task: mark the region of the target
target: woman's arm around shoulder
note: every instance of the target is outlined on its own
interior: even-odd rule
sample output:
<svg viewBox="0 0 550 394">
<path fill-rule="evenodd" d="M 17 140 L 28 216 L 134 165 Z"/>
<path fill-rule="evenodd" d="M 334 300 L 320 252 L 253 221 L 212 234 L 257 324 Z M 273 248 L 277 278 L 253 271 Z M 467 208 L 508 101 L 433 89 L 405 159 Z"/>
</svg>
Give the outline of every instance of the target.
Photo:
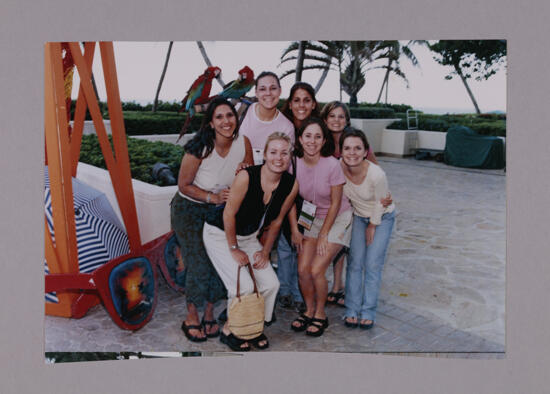
<svg viewBox="0 0 550 394">
<path fill-rule="evenodd" d="M 238 248 L 236 233 L 236 215 L 247 192 L 249 180 L 249 176 L 247 171 L 241 171 L 235 178 L 231 187 L 229 197 L 226 203 L 223 214 L 224 227 L 227 241 L 232 256 L 237 263 L 242 266 L 247 264 L 250 262 L 246 253 L 239 249 Z"/>
</svg>

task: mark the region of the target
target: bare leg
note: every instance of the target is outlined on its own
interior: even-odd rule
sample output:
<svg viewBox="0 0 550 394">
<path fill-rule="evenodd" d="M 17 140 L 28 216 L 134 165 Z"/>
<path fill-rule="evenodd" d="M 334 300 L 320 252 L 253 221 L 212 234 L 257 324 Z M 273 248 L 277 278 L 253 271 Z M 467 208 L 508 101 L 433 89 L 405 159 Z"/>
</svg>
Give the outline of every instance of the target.
<svg viewBox="0 0 550 394">
<path fill-rule="evenodd" d="M 311 265 L 313 258 L 316 253 L 316 240 L 312 238 L 304 238 L 301 252 L 298 256 L 298 271 L 300 288 L 306 307 L 305 315 L 309 317 L 313 317 L 315 312 L 315 290 L 311 273 Z M 298 327 L 299 323 L 294 322 L 293 325 Z"/>
<path fill-rule="evenodd" d="M 206 305 L 203 318 L 206 321 L 217 321 L 214 317 L 213 312 L 214 307 L 213 303 L 208 303 L 207 301 Z M 213 334 L 219 331 L 219 327 L 217 323 L 214 324 L 205 326 L 206 334 Z"/>
<path fill-rule="evenodd" d="M 328 290 L 328 282 L 326 278 L 326 271 L 331 262 L 334 257 L 342 247 L 342 245 L 332 243 L 328 243 L 327 254 L 323 256 L 316 254 L 313 260 L 311 269 L 315 291 L 316 306 L 314 317 L 321 319 L 326 319 L 325 306 Z"/>
<path fill-rule="evenodd" d="M 199 316 L 198 317 L 198 312 L 194 304 L 190 303 L 187 303 L 187 307 L 188 313 L 185 322 L 186 326 L 196 325 L 200 325 Z M 195 329 L 190 329 L 189 334 L 198 338 L 205 338 L 205 334 L 203 330 Z"/>
</svg>

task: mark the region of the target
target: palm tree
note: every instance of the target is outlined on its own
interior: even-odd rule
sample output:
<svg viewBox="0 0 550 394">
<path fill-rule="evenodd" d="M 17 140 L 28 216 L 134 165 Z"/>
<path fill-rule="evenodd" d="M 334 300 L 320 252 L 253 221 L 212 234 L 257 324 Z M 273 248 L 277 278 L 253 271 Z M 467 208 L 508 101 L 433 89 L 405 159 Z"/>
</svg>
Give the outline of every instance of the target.
<svg viewBox="0 0 550 394">
<path fill-rule="evenodd" d="M 381 67 L 382 68 L 387 69 L 385 75 L 376 103 L 379 103 L 384 89 L 386 89 L 385 99 L 386 105 L 387 103 L 389 80 L 390 73 L 393 73 L 404 80 L 407 85 L 407 89 L 409 86 L 408 81 L 400 66 L 400 60 L 403 56 L 409 60 L 414 66 L 418 66 L 418 61 L 411 49 L 410 46 L 415 44 L 428 46 L 427 40 L 411 40 L 404 45 L 399 41 L 395 40 L 393 41 L 384 41 L 382 45 L 384 52 L 378 57 L 387 59 L 387 64 Z"/>
<path fill-rule="evenodd" d="M 377 59 L 376 54 L 383 49 L 382 45 L 383 41 L 348 41 L 344 47 L 343 62 L 344 72 L 340 74 L 340 79 L 343 89 L 350 97 L 349 107 L 356 107 L 358 103 L 357 99 L 357 95 L 366 83 L 366 72 L 374 68 L 370 66 Z"/>
<path fill-rule="evenodd" d="M 332 65 L 336 62 L 338 66 L 338 59 L 341 65 L 341 56 L 342 50 L 340 48 L 342 41 L 297 41 L 291 43 L 283 52 L 279 66 L 287 62 L 296 61 L 295 67 L 284 71 L 280 78 L 282 79 L 292 74 L 296 74 L 295 81 L 301 81 L 303 71 L 315 69 L 323 71 L 315 87 L 316 92 L 320 89 Z M 307 65 L 303 65 L 307 59 Z"/>
<path fill-rule="evenodd" d="M 164 65 L 158 85 L 157 89 L 152 108 L 152 112 L 156 112 L 157 111 L 158 101 L 159 94 L 162 86 L 165 75 L 169 61 L 173 44 L 173 41 L 170 41 L 169 44 L 166 56 Z"/>
</svg>

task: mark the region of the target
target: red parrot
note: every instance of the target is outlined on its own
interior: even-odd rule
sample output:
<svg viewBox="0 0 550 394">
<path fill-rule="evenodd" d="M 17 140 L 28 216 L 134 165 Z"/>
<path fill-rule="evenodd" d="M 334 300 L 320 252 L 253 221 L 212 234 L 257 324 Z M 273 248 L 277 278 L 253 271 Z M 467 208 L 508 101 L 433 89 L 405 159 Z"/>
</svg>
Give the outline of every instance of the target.
<svg viewBox="0 0 550 394">
<path fill-rule="evenodd" d="M 227 84 L 224 88 L 224 90 L 218 95 L 227 99 L 239 99 L 245 95 L 254 85 L 254 72 L 248 66 L 244 66 L 238 73 L 239 77 L 235 80 Z"/>
<path fill-rule="evenodd" d="M 212 84 L 212 80 L 220 74 L 221 69 L 217 67 L 208 67 L 193 83 L 187 92 L 187 94 L 182 101 L 182 108 L 178 111 L 180 112 L 185 110 L 188 111 L 188 116 L 183 126 L 177 141 L 185 134 L 191 118 L 195 115 L 194 105 L 199 104 L 204 104 L 208 102 Z"/>
</svg>

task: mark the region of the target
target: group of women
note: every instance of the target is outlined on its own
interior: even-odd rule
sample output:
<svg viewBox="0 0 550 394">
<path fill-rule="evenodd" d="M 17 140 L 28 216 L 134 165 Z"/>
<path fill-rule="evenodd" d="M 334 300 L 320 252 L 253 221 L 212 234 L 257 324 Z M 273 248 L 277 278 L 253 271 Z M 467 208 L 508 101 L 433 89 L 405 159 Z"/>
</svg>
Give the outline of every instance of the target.
<svg viewBox="0 0 550 394">
<path fill-rule="evenodd" d="M 237 275 L 240 270 L 240 294 L 251 294 L 255 287 L 247 271 L 236 269 L 251 263 L 258 288 L 265 300 L 265 320 L 267 325 L 275 320 L 273 311 L 277 298 L 283 307 L 295 306 L 299 312 L 290 329 L 312 336 L 321 336 L 329 324 L 325 309 L 326 301 L 342 305 L 344 300 L 342 289 L 343 251 L 349 252 L 345 288 L 345 326 L 369 329 L 374 323 L 382 269 L 394 219 L 394 208 L 384 172 L 377 164 L 363 132 L 350 127 L 350 116 L 346 106 L 339 102 L 328 103 L 320 112 L 313 87 L 301 81 L 292 86 L 289 97 L 281 111 L 276 108 L 282 91 L 279 80 L 275 73 L 263 72 L 257 77 L 255 87 L 257 102 L 249 106 L 240 124 L 236 110 L 230 102 L 218 97 L 209 104 L 202 127 L 193 139 L 186 144 L 178 179 L 178 190 L 171 204 L 171 224 L 176 234 L 187 269 L 185 283 L 188 315 L 181 325 L 188 340 L 200 342 L 216 336 L 233 350 L 246 351 L 254 347 L 264 349 L 270 345 L 264 333 L 252 340 L 243 340 L 232 334 L 226 322 L 221 330 L 213 315 L 213 304 L 227 296 L 230 300 L 236 296 Z M 329 294 L 326 270 L 335 259 L 333 288 Z M 276 242 L 278 259 L 276 274 L 270 262 L 270 253 Z M 205 303 L 203 317 L 199 319 L 198 311 Z"/>
</svg>

